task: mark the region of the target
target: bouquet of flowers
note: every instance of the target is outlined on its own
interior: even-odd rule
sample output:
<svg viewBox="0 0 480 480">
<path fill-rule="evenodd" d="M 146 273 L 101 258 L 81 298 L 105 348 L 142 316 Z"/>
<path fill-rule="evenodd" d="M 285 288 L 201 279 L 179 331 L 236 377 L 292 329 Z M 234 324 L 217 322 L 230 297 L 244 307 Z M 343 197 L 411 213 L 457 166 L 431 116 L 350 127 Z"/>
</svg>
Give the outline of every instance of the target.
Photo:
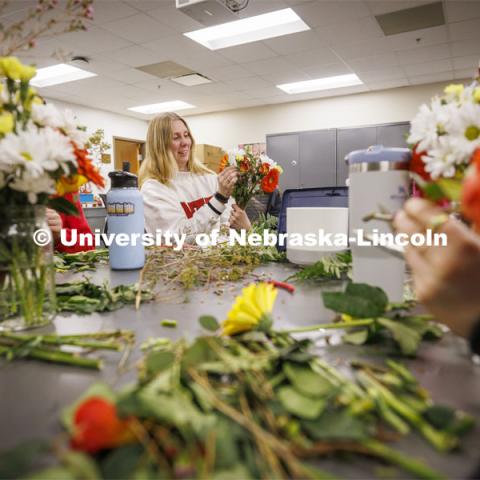
<svg viewBox="0 0 480 480">
<path fill-rule="evenodd" d="M 434 97 L 429 105 L 422 105 L 412 122 L 408 142 L 414 146 L 411 167 L 415 181 L 427 197 L 436 201 L 448 202 L 453 209 L 458 207 L 465 217 L 473 222 L 477 228 L 480 227 L 480 87 L 476 81 L 468 86 L 452 84 L 445 88 L 443 95 Z"/>
<path fill-rule="evenodd" d="M 103 179 L 91 161 L 84 146 L 86 135 L 77 124 L 71 111 L 60 112 L 52 105 L 47 105 L 29 85 L 29 80 L 36 75 L 35 68 L 23 65 L 15 57 L 2 57 L 0 61 L 0 105 L 0 214 L 2 221 L 0 228 L 0 329 L 13 329 L 37 326 L 52 318 L 55 311 L 54 272 L 50 234 L 45 216 L 45 206 L 49 206 L 62 213 L 77 214 L 76 206 L 61 196 L 71 192 L 76 192 L 82 184 L 91 181 L 103 187 Z"/>
<path fill-rule="evenodd" d="M 60 112 L 53 105 L 45 104 L 28 82 L 37 73 L 33 67 L 24 66 L 14 57 L 0 58 L 0 73 L 5 79 L 0 85 L 0 201 L 1 205 L 39 204 L 48 205 L 66 213 L 76 213 L 75 207 L 60 198 L 63 194 L 77 191 L 82 184 L 91 181 L 102 187 L 104 181 L 93 164 L 84 145 L 87 135 L 77 124 L 71 111 Z"/>
<path fill-rule="evenodd" d="M 239 176 L 233 192 L 233 197 L 240 208 L 244 209 L 252 197 L 260 192 L 271 193 L 277 188 L 280 176 L 283 170 L 280 166 L 266 155 L 253 154 L 250 149 L 237 149 L 225 155 L 221 164 L 220 171 L 230 165 L 236 166 L 239 172 Z"/>
</svg>

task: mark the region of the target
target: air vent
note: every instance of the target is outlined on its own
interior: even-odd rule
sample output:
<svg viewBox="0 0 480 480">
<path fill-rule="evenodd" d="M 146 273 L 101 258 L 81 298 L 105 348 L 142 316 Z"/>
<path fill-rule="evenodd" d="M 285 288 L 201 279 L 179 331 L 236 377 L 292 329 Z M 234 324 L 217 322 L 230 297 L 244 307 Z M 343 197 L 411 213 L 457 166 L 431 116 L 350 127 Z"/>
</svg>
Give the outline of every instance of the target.
<svg viewBox="0 0 480 480">
<path fill-rule="evenodd" d="M 185 86 L 195 86 L 209 83 L 213 83 L 210 79 L 198 73 L 193 74 L 185 75 L 174 78 L 171 78 L 172 81 Z"/>
<path fill-rule="evenodd" d="M 180 77 L 186 75 L 195 74 L 196 72 L 188 68 L 174 62 L 170 61 L 166 61 L 158 63 L 137 67 L 135 68 L 139 70 L 162 79 L 176 77 Z"/>
<path fill-rule="evenodd" d="M 445 19 L 443 9 L 442 2 L 436 2 L 379 15 L 375 17 L 381 28 L 386 36 L 433 27 L 441 25 L 445 25 Z"/>
</svg>

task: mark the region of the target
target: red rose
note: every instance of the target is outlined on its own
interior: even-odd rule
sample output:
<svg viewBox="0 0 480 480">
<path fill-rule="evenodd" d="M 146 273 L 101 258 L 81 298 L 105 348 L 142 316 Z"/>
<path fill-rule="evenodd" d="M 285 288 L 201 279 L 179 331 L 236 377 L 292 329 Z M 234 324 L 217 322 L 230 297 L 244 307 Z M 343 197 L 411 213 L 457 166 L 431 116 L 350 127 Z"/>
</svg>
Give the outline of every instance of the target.
<svg viewBox="0 0 480 480">
<path fill-rule="evenodd" d="M 476 230 L 480 230 L 480 149 L 477 149 L 472 156 L 472 163 L 474 166 L 473 172 L 465 178 L 462 188 L 462 195 L 461 206 L 464 216 L 468 219 L 473 222 Z"/>
<path fill-rule="evenodd" d="M 411 171 L 417 174 L 427 181 L 431 181 L 431 176 L 425 169 L 425 164 L 422 158 L 428 152 L 424 151 L 418 152 L 416 146 L 413 150 L 410 165 L 410 171 Z"/>
<path fill-rule="evenodd" d="M 79 405 L 74 414 L 74 423 L 75 433 L 71 443 L 73 448 L 91 453 L 95 453 L 101 450 L 116 447 L 123 444 L 131 442 L 134 438 L 129 426 L 130 421 L 120 419 L 117 415 L 116 406 L 101 397 L 90 397 Z"/>
<path fill-rule="evenodd" d="M 279 179 L 279 171 L 274 168 L 269 171 L 269 172 L 263 179 L 261 183 L 261 187 L 264 192 L 267 193 L 271 193 L 277 188 Z"/>
</svg>

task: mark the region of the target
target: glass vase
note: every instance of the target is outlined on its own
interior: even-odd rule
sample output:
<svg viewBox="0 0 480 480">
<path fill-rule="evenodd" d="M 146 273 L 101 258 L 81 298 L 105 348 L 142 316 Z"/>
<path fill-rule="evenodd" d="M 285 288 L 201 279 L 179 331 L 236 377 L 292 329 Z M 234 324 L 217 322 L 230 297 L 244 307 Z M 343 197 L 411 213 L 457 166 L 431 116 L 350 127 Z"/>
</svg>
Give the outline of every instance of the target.
<svg viewBox="0 0 480 480">
<path fill-rule="evenodd" d="M 55 270 L 53 258 L 53 248 L 50 231 L 46 221 L 46 208 L 42 206 L 35 206 L 27 205 L 4 208 L 0 207 L 0 331 L 16 331 L 40 327 L 52 322 L 56 312 L 55 281 Z"/>
</svg>

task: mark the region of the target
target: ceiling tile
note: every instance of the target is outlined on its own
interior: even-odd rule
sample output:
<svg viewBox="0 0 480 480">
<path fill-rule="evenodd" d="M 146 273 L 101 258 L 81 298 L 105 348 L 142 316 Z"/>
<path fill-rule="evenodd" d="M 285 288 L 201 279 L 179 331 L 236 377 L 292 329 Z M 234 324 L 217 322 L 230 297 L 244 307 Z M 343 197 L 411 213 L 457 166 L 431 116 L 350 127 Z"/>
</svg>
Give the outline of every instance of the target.
<svg viewBox="0 0 480 480">
<path fill-rule="evenodd" d="M 440 72 L 450 72 L 453 70 L 452 66 L 452 62 L 449 58 L 448 60 L 442 60 L 420 64 L 405 66 L 404 68 L 405 72 L 408 77 L 432 74 Z"/>
<path fill-rule="evenodd" d="M 291 83 L 299 81 L 309 80 L 311 78 L 308 74 L 301 70 L 296 69 L 292 69 L 287 71 L 267 74 L 262 75 L 261 77 L 275 85 L 287 83 Z"/>
<path fill-rule="evenodd" d="M 134 8 L 139 11 L 148 12 L 159 8 L 159 6 L 175 5 L 175 3 L 168 0 L 125 0 L 124 4 L 126 3 Z M 113 1 L 119 1 L 115 0 Z"/>
<path fill-rule="evenodd" d="M 439 44 L 443 44 L 449 42 L 447 27 L 444 25 L 399 34 L 386 37 L 385 42 L 389 44 L 393 50 L 401 50 L 417 48 Z"/>
<path fill-rule="evenodd" d="M 479 62 L 480 60 L 478 55 L 469 56 L 459 57 L 453 58 L 453 66 L 455 70 L 462 70 L 469 69 L 473 71 L 479 67 Z"/>
<path fill-rule="evenodd" d="M 102 25 L 102 24 L 137 14 L 138 10 L 122 1 L 102 0 L 95 0 L 93 4 L 94 12 L 94 17 L 93 22 L 97 25 Z"/>
<path fill-rule="evenodd" d="M 384 35 L 376 20 L 372 17 L 366 17 L 345 22 L 331 24 L 319 27 L 315 29 L 320 38 L 332 45 L 350 43 L 355 41 L 362 40 L 383 38 Z"/>
<path fill-rule="evenodd" d="M 320 47 L 325 45 L 325 42 L 321 40 L 319 36 L 313 31 L 304 31 L 264 41 L 264 44 L 280 55 L 284 55 L 310 50 L 315 47 Z"/>
<path fill-rule="evenodd" d="M 404 87 L 409 85 L 408 79 L 407 81 L 406 77 L 405 79 L 394 80 L 390 80 L 375 82 L 368 82 L 367 84 L 368 88 L 372 91 L 389 89 L 396 88 Z"/>
<path fill-rule="evenodd" d="M 169 26 L 177 31 L 182 33 L 204 28 L 205 26 L 179 10 L 175 8 L 171 8 L 171 5 L 175 5 L 173 1 L 170 5 L 147 12 L 149 16 Z"/>
<path fill-rule="evenodd" d="M 455 75 L 455 79 L 465 79 L 469 82 L 473 81 L 474 77 L 479 75 L 478 74 L 478 66 L 477 68 L 471 69 L 456 69 L 454 72 Z"/>
<path fill-rule="evenodd" d="M 467 40 L 469 41 L 455 42 L 451 42 L 451 48 L 453 56 L 456 57 L 471 55 L 479 56 L 479 47 L 478 43 L 474 40 Z"/>
<path fill-rule="evenodd" d="M 163 37 L 174 35 L 176 32 L 172 29 L 156 20 L 151 18 L 145 14 L 140 13 L 136 15 L 102 25 L 103 28 L 118 36 L 126 39 L 136 44 L 141 44 L 156 40 Z"/>
<path fill-rule="evenodd" d="M 128 68 L 122 70 L 102 73 L 104 76 L 127 84 L 132 84 L 141 82 L 149 80 L 155 77 L 142 71 L 132 68 Z"/>
<path fill-rule="evenodd" d="M 255 61 L 242 64 L 242 67 L 249 71 L 253 74 L 260 75 L 285 71 L 291 68 L 291 63 L 281 57 L 274 57 L 268 59 Z"/>
<path fill-rule="evenodd" d="M 333 50 L 327 47 L 316 49 L 311 51 L 288 55 L 281 58 L 287 61 L 300 68 L 307 68 L 313 66 L 317 66 L 334 64 L 339 62 L 339 57 L 335 54 Z"/>
<path fill-rule="evenodd" d="M 366 72 L 358 72 L 357 74 L 360 79 L 366 83 L 386 80 L 399 79 L 405 79 L 405 73 L 402 68 L 398 67 L 387 67 L 385 68 L 380 68 Z"/>
<path fill-rule="evenodd" d="M 287 94 L 275 86 L 270 86 L 272 87 L 268 87 L 256 89 L 252 90 L 251 94 L 254 98 L 261 99 L 269 97 L 285 97 L 289 94 Z"/>
<path fill-rule="evenodd" d="M 313 66 L 301 69 L 313 79 L 348 74 L 355 72 L 343 63 L 336 63 L 338 64 Z"/>
<path fill-rule="evenodd" d="M 378 69 L 380 67 L 395 67 L 399 65 L 399 62 L 396 54 L 390 54 L 381 55 L 369 56 L 363 58 L 348 60 L 347 65 L 355 72 L 364 72 Z"/>
<path fill-rule="evenodd" d="M 427 47 L 405 50 L 397 52 L 397 57 L 401 65 L 408 65 L 427 62 L 436 60 L 440 60 L 448 58 L 451 56 L 449 46 L 448 44 L 443 44 L 441 45 L 431 46 Z"/>
<path fill-rule="evenodd" d="M 433 73 L 421 75 L 416 75 L 408 77 L 410 85 L 411 85 L 440 82 L 444 81 L 448 82 L 454 79 L 454 75 L 453 71 L 447 71 L 443 72 Z"/>
<path fill-rule="evenodd" d="M 370 11 L 374 15 L 381 15 L 381 14 L 393 12 L 418 6 L 425 4 L 432 3 L 432 0 L 421 1 L 417 0 L 402 1 L 388 0 L 382 1 L 367 1 L 366 4 Z"/>
<path fill-rule="evenodd" d="M 151 64 L 162 61 L 170 60 L 168 53 L 159 50 L 155 52 L 138 45 L 135 45 L 124 49 L 120 49 L 109 53 L 109 55 L 113 60 L 130 66 L 135 67 Z"/>
<path fill-rule="evenodd" d="M 276 53 L 261 42 L 255 42 L 250 44 L 236 46 L 219 50 L 216 50 L 224 57 L 237 63 L 245 63 L 268 58 L 275 57 Z"/>
<path fill-rule="evenodd" d="M 264 79 L 256 76 L 257 77 L 248 77 L 239 79 L 229 80 L 225 82 L 226 84 L 234 90 L 241 91 L 252 90 L 269 87 L 271 86 L 271 83 Z"/>
<path fill-rule="evenodd" d="M 82 31 L 65 34 L 60 37 L 57 37 L 57 41 L 61 42 L 68 47 L 73 49 L 75 54 L 90 54 L 101 53 L 131 46 L 132 42 L 117 36 L 99 27 L 93 27 L 87 32 Z"/>
<path fill-rule="evenodd" d="M 332 50 L 341 58 L 346 61 L 357 58 L 364 58 L 366 54 L 371 55 L 379 55 L 393 52 L 393 50 L 387 42 L 379 41 L 376 39 L 370 39 L 368 40 L 354 41 L 350 43 L 338 44 L 332 47 Z"/>
<path fill-rule="evenodd" d="M 212 68 L 208 70 L 208 74 L 209 78 L 221 81 L 247 77 L 255 75 L 242 66 L 236 64 L 234 65 L 229 65 L 218 68 Z"/>
<path fill-rule="evenodd" d="M 479 18 L 453 23 L 448 26 L 450 33 L 450 39 L 453 41 L 460 41 L 473 39 L 474 40 L 480 40 L 480 18 Z"/>
<path fill-rule="evenodd" d="M 370 13 L 363 1 L 355 1 L 345 0 L 343 1 L 331 0 L 329 1 L 313 1 L 294 7 L 295 12 L 311 27 L 326 26 L 335 23 L 340 23 L 351 20 L 355 20 L 359 18 L 370 16 Z"/>
<path fill-rule="evenodd" d="M 455 0 L 457 1 L 448 1 L 444 3 L 445 7 L 445 12 L 447 22 L 456 22 L 469 19 L 476 18 L 480 18 L 480 2 L 471 0 L 463 1 Z"/>
</svg>

